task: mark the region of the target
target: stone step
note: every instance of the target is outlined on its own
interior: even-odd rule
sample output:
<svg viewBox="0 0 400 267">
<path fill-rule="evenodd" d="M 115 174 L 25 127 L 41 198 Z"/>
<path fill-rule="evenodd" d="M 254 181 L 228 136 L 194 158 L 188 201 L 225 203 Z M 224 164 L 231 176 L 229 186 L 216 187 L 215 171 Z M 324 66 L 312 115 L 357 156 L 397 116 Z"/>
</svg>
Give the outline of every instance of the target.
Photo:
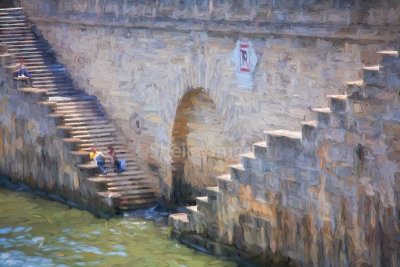
<svg viewBox="0 0 400 267">
<path fill-rule="evenodd" d="M 115 128 L 109 127 L 111 128 L 106 128 L 94 130 L 78 130 L 80 131 L 74 130 L 74 132 L 71 128 L 71 135 L 77 135 L 94 134 L 110 133 L 114 133 L 116 132 Z"/>
<path fill-rule="evenodd" d="M 28 33 L 31 34 L 32 34 L 32 30 L 30 29 L 22 29 L 15 27 L 17 28 L 4 28 L 0 29 L 0 36 L 5 36 L 11 34 L 19 34 L 23 35 Z"/>
<path fill-rule="evenodd" d="M 118 174 L 112 173 L 104 174 L 100 174 L 97 176 L 96 177 L 104 179 L 108 179 L 107 182 L 118 181 L 123 181 L 127 180 L 140 178 L 144 176 L 146 174 L 142 171 L 144 170 L 139 169 L 137 165 L 135 166 L 131 166 L 129 170 L 126 170 Z M 133 164 L 136 164 L 134 161 Z"/>
<path fill-rule="evenodd" d="M 146 189 L 142 189 L 132 190 L 130 189 L 118 191 L 119 195 L 120 193 L 122 197 L 127 196 L 134 195 L 138 195 L 140 196 L 145 195 L 150 195 L 155 194 L 158 192 L 153 188 L 148 188 Z M 125 197 L 124 199 L 126 199 Z"/>
<path fill-rule="evenodd" d="M 256 157 L 254 153 L 255 152 L 248 152 L 246 153 L 240 154 L 241 160 L 241 162 L 244 168 L 247 168 L 249 166 L 249 162 L 252 160 L 256 159 Z"/>
<path fill-rule="evenodd" d="M 302 140 L 302 136 L 301 132 L 285 130 L 273 130 L 271 131 L 265 131 L 268 148 L 268 155 L 269 155 L 277 159 L 288 159 L 295 160 L 303 150 Z"/>
<path fill-rule="evenodd" d="M 17 40 L 25 41 L 30 40 L 36 40 L 36 38 L 33 33 L 23 34 L 1 34 L 0 32 L 0 42 L 6 41 Z"/>
<path fill-rule="evenodd" d="M 0 8 L 0 14 L 8 13 L 10 12 L 14 12 L 23 11 L 23 8 L 21 7 L 7 7 L 5 8 Z"/>
<path fill-rule="evenodd" d="M 141 171 L 137 168 L 137 167 L 136 163 L 131 162 L 130 165 L 128 162 L 127 164 L 127 168 L 124 172 L 120 173 L 115 173 L 110 171 L 110 170 L 112 170 L 109 160 L 103 165 L 109 172 L 107 175 L 111 175 L 113 174 L 120 175 L 124 173 L 132 173 Z M 94 163 L 90 162 L 91 163 L 87 163 L 79 164 L 78 166 L 82 169 L 97 169 L 98 166 Z M 102 177 L 102 178 L 107 176 L 99 176 Z M 105 173 L 100 175 L 106 175 Z"/>
<path fill-rule="evenodd" d="M 312 109 L 316 117 L 316 120 L 318 124 L 318 126 L 328 126 L 329 124 L 331 113 L 332 113 L 330 108 L 328 107 L 324 108 L 316 108 Z"/>
<path fill-rule="evenodd" d="M 118 158 L 128 157 L 132 158 L 131 155 L 132 157 L 131 151 L 125 149 L 120 147 L 115 147 L 117 148 L 113 148 L 116 150 L 116 154 Z M 90 152 L 90 148 L 86 150 L 70 151 L 71 154 L 76 155 L 89 156 Z M 136 166 L 136 162 L 131 159 L 126 159 L 127 162 L 133 166 Z M 57 128 L 61 127 L 65 127 L 63 126 L 58 126 Z M 132 164 L 129 162 L 133 162 Z"/>
<path fill-rule="evenodd" d="M 168 217 L 168 225 L 174 227 L 172 228 L 177 230 L 180 234 L 185 233 L 190 231 L 190 223 L 188 217 L 189 216 L 185 213 L 177 213 L 173 214 L 170 214 Z"/>
<path fill-rule="evenodd" d="M 376 66 L 372 66 L 366 67 L 363 68 L 363 80 L 366 84 L 371 85 L 373 85 L 385 87 L 396 88 L 400 87 L 400 73 L 398 72 L 392 72 L 391 68 L 386 68 L 386 70 L 383 66 L 377 65 Z"/>
<path fill-rule="evenodd" d="M 114 129 L 112 125 L 107 125 L 109 124 L 103 125 L 105 124 L 99 124 L 101 125 L 96 125 L 78 126 L 71 126 L 73 131 L 82 131 L 99 130 L 112 128 Z"/>
<path fill-rule="evenodd" d="M 109 131 L 111 132 L 104 132 L 96 134 L 86 134 L 78 135 L 72 134 L 70 135 L 74 138 L 82 139 L 91 138 L 106 137 L 105 136 L 115 137 L 115 132 L 113 131 Z"/>
<path fill-rule="evenodd" d="M 118 152 L 116 152 L 118 156 L 122 158 L 124 157 L 135 158 L 135 156 L 132 152 L 131 150 L 125 148 L 127 147 L 123 144 L 117 144 L 119 145 L 114 145 L 113 148 Z M 107 151 L 107 149 L 108 145 L 106 146 L 96 146 L 96 150 L 97 149 L 100 151 Z M 85 147 L 87 148 L 81 148 L 81 150 L 85 151 L 89 151 L 92 149 L 89 147 Z"/>
<path fill-rule="evenodd" d="M 147 181 L 147 177 L 143 174 L 139 174 L 137 175 L 124 176 L 106 177 L 91 177 L 86 179 L 89 181 L 95 183 L 105 183 L 109 186 L 119 186 L 127 184 L 131 184 L 131 183 L 136 181 L 139 182 L 145 182 Z"/>
<path fill-rule="evenodd" d="M 385 86 L 380 86 L 367 84 L 362 82 L 356 83 L 357 82 L 352 82 L 347 84 L 346 92 L 348 100 L 352 102 L 356 101 L 361 102 L 359 101 L 366 102 L 375 102 L 381 105 L 387 105 L 394 101 L 397 97 L 397 90 L 393 88 Z"/>
<path fill-rule="evenodd" d="M 57 86 L 51 85 L 37 85 L 37 87 L 49 89 L 47 90 L 63 90 L 74 89 L 74 86 L 72 84 L 68 84 L 66 85 L 61 85 Z"/>
<path fill-rule="evenodd" d="M 102 106 L 94 102 L 86 105 L 76 105 L 62 106 L 56 107 L 57 112 L 64 113 L 62 112 L 71 111 L 75 111 L 90 110 L 95 110 L 102 109 Z"/>
<path fill-rule="evenodd" d="M 19 88 L 18 91 L 26 92 L 31 93 L 42 94 L 46 94 L 48 91 L 46 89 L 42 89 L 30 87 L 25 87 L 23 88 Z"/>
<path fill-rule="evenodd" d="M 25 47 L 8 47 L 7 51 L 12 54 L 19 54 L 17 55 L 24 54 L 39 54 L 48 53 L 52 53 L 52 51 L 50 47 L 43 47 L 39 48 L 36 46 L 29 47 L 23 46 Z"/>
<path fill-rule="evenodd" d="M 133 192 L 130 194 L 124 194 L 121 196 L 121 200 L 127 200 L 125 201 L 133 200 L 131 201 L 138 199 L 158 199 L 158 198 L 157 194 L 159 193 L 154 190 L 149 190 L 149 192 L 141 192 L 139 195 L 138 192 Z"/>
<path fill-rule="evenodd" d="M 26 61 L 24 62 L 40 62 L 53 63 L 57 63 L 57 59 L 53 56 L 49 55 L 44 55 L 38 54 L 32 55 L 16 54 L 12 54 L 16 63 L 17 63 L 22 59 Z"/>
<path fill-rule="evenodd" d="M 14 25 L 12 24 L 1 23 L 0 30 L 0 32 L 4 32 L 9 31 L 15 33 L 21 33 L 28 32 L 32 32 L 32 30 L 31 28 L 26 26 L 27 25 L 20 26 L 16 26 L 14 22 Z"/>
<path fill-rule="evenodd" d="M 113 147 L 117 145 L 122 145 L 126 142 L 116 141 L 108 142 L 96 142 L 86 143 L 82 143 L 78 145 L 81 149 L 86 148 L 95 147 L 100 149 L 100 148 L 104 147 L 113 146 Z"/>
<path fill-rule="evenodd" d="M 380 63 L 378 64 L 385 68 L 389 68 L 397 70 L 400 70 L 400 61 L 399 52 L 397 51 L 389 50 L 379 51 L 378 54 L 382 55 L 382 59 Z"/>
<path fill-rule="evenodd" d="M 25 64 L 28 70 L 33 73 L 42 73 L 46 71 L 49 73 L 51 73 L 51 71 L 56 71 L 60 70 L 61 71 L 65 71 L 66 69 L 63 65 L 58 63 L 54 64 L 48 64 L 46 65 L 42 64 L 38 64 L 26 62 Z M 19 64 L 15 64 L 14 67 L 17 68 Z"/>
<path fill-rule="evenodd" d="M 102 191 L 104 192 L 97 192 L 97 195 L 101 196 L 100 197 L 113 199 L 114 198 L 118 199 L 122 197 L 122 195 L 120 193 L 116 192 L 106 191 Z"/>
<path fill-rule="evenodd" d="M 147 184 L 135 184 L 132 182 L 131 184 L 125 185 L 111 186 L 107 189 L 110 191 L 117 192 L 129 190 L 136 190 L 147 189 L 151 188 L 151 185 Z"/>
<path fill-rule="evenodd" d="M 78 127 L 76 126 L 83 127 L 88 127 L 96 125 L 98 125 L 102 126 L 111 122 L 108 120 L 99 120 L 97 121 L 89 121 L 71 122 L 65 122 L 64 124 L 69 126 Z"/>
<path fill-rule="evenodd" d="M 17 59 L 22 59 L 27 60 L 27 61 L 31 59 L 33 60 L 52 61 L 56 61 L 55 55 L 50 52 L 24 52 L 22 53 L 9 53 L 11 54 Z"/>
<path fill-rule="evenodd" d="M 211 199 L 207 196 L 198 196 L 200 197 L 196 197 L 196 202 L 198 211 L 206 215 L 206 216 L 210 214 L 210 212 L 212 212 L 211 208 L 213 200 Z"/>
<path fill-rule="evenodd" d="M 66 68 L 52 69 L 32 70 L 31 68 L 27 68 L 28 72 L 30 72 L 32 75 L 32 80 L 35 81 L 49 80 L 60 79 L 69 79 L 72 81 L 70 77 L 68 75 L 65 69 Z"/>
<path fill-rule="evenodd" d="M 7 45 L 7 46 L 12 45 L 22 45 L 27 44 L 25 45 L 30 45 L 42 42 L 42 41 L 35 39 L 30 39 L 26 40 L 5 40 L 1 41 L 1 43 Z M 45 43 L 44 41 L 43 43 Z"/>
<path fill-rule="evenodd" d="M 97 106 L 86 107 L 88 108 L 81 107 L 83 108 L 67 109 L 55 108 L 56 112 L 56 113 L 65 114 L 69 114 L 73 113 L 80 114 L 94 113 L 99 112 L 104 112 L 104 111 L 101 107 L 96 105 Z M 46 89 L 41 89 L 44 90 Z M 48 91 L 47 89 L 46 91 Z"/>
<path fill-rule="evenodd" d="M 70 131 L 70 134 L 73 136 L 82 136 L 89 135 L 93 136 L 97 134 L 100 136 L 103 134 L 114 134 L 116 132 L 114 128 L 106 128 L 108 129 L 103 129 L 87 131 Z"/>
<path fill-rule="evenodd" d="M 196 205 L 192 206 L 187 206 L 185 207 L 188 212 L 188 216 L 190 213 L 199 213 L 198 208 L 198 206 Z"/>
<path fill-rule="evenodd" d="M 263 158 L 267 156 L 268 150 L 267 152 L 268 147 L 266 141 L 261 141 L 263 142 L 258 142 L 253 144 L 253 146 L 254 156 L 259 158 Z"/>
<path fill-rule="evenodd" d="M 24 18 L 16 19 L 11 18 L 7 19 L 2 18 L 1 20 L 0 18 L 0 25 L 11 24 L 23 24 L 23 22 L 26 26 L 28 22 L 28 20 Z"/>
<path fill-rule="evenodd" d="M 312 120 L 310 121 L 305 121 L 301 122 L 302 127 L 302 131 L 303 145 L 304 149 L 303 156 L 309 159 L 315 159 L 316 157 L 316 141 L 318 128 L 318 124 L 316 120 Z"/>
<path fill-rule="evenodd" d="M 314 120 L 309 120 L 311 121 L 305 121 L 301 122 L 302 128 L 302 134 L 303 142 L 314 142 L 316 138 L 317 129 L 318 125 L 318 122 Z"/>
<path fill-rule="evenodd" d="M 228 165 L 228 166 L 230 169 L 230 173 L 232 178 L 235 179 L 240 180 L 242 176 L 243 177 L 245 173 L 245 169 L 242 163 L 240 163 L 236 164 Z"/>
<path fill-rule="evenodd" d="M 35 87 L 42 89 L 47 89 L 49 93 L 49 98 L 52 97 L 52 98 L 59 97 L 76 97 L 85 96 L 85 94 L 83 91 L 76 89 L 71 85 L 61 85 L 57 87 L 46 86 L 36 85 L 32 85 Z"/>
<path fill-rule="evenodd" d="M 47 50 L 50 51 L 51 49 L 51 47 L 47 45 L 35 43 L 31 43 L 29 44 L 27 43 L 23 44 L 19 43 L 16 43 L 12 44 L 8 44 L 7 47 L 9 52 L 19 53 L 20 52 L 39 51 Z"/>
<path fill-rule="evenodd" d="M 61 90 L 55 89 L 49 89 L 45 88 L 48 90 L 47 96 L 49 97 L 53 97 L 58 96 L 58 97 L 63 96 L 78 96 L 82 94 L 82 91 L 73 89 L 64 90 L 60 89 Z"/>
<path fill-rule="evenodd" d="M 197 205 L 193 206 L 186 206 L 185 208 L 188 215 L 188 218 L 190 222 L 190 231 L 195 232 L 201 235 L 206 233 L 207 226 L 206 221 L 206 216 L 202 213 L 199 210 Z"/>
<path fill-rule="evenodd" d="M 92 104 L 98 104 L 96 100 L 92 99 L 93 100 L 89 100 L 69 101 L 71 102 L 65 101 L 61 103 L 57 103 L 57 108 L 60 107 L 80 106 L 84 106 Z"/>
<path fill-rule="evenodd" d="M 330 109 L 332 112 L 341 113 L 347 112 L 346 111 L 346 95 L 327 95 L 328 100 L 330 105 Z"/>
<path fill-rule="evenodd" d="M 51 46 L 46 42 L 38 40 L 17 41 L 15 41 L 15 40 L 13 41 L 7 41 L 1 42 L 1 43 L 6 45 L 8 48 L 17 49 L 19 48 L 24 49 L 28 49 L 35 48 L 35 50 L 42 48 L 49 49 L 51 49 Z"/>
<path fill-rule="evenodd" d="M 49 98 L 50 101 L 55 102 L 72 102 L 89 101 L 95 101 L 98 99 L 94 96 L 91 96 L 83 94 L 82 95 L 73 97 L 53 97 Z"/>
<path fill-rule="evenodd" d="M 26 31 L 31 31 L 31 27 L 28 26 L 27 23 L 20 23 L 22 22 L 15 23 L 17 22 L 11 23 L 10 21 L 6 21 L 10 23 L 0 23 L 0 30 L 12 30 L 21 31 L 19 30 Z"/>
<path fill-rule="evenodd" d="M 329 108 L 318 108 L 312 110 L 316 113 L 318 127 L 323 128 L 334 128 L 332 129 L 346 128 L 347 126 L 347 117 L 346 112 L 334 112 Z M 349 110 L 350 112 L 350 108 L 349 106 Z M 346 106 L 348 106 L 347 103 Z"/>
<path fill-rule="evenodd" d="M 109 177 L 107 178 L 111 177 L 115 178 L 115 176 L 122 178 L 130 176 L 144 175 L 144 174 L 143 170 L 136 168 L 131 167 L 134 169 L 128 170 L 127 170 L 117 175 L 112 174 L 108 174 L 106 175 L 100 174 L 99 177 Z"/>
<path fill-rule="evenodd" d="M 153 198 L 148 200 L 146 199 L 126 201 L 121 201 L 120 204 L 121 205 L 119 208 L 124 211 L 135 210 L 140 209 L 144 209 L 149 208 L 154 206 L 158 203 L 158 199 L 157 198 Z"/>
<path fill-rule="evenodd" d="M 122 142 L 121 140 L 117 140 L 117 138 L 115 137 L 104 137 L 102 138 L 83 139 L 78 139 L 80 140 L 82 145 L 88 143 L 99 143 L 114 142 L 118 142 L 116 141 Z"/>
<path fill-rule="evenodd" d="M 220 191 L 219 190 L 219 186 L 206 186 L 206 191 L 209 199 L 214 200 L 216 200 Z"/>
<path fill-rule="evenodd" d="M 219 190 L 221 190 L 221 189 L 226 191 L 232 184 L 233 186 L 233 182 L 232 175 L 230 174 L 224 174 L 216 177 L 215 178 L 216 183 L 218 184 Z"/>
<path fill-rule="evenodd" d="M 91 115 L 87 115 L 83 117 L 70 117 L 65 119 L 65 122 L 69 122 L 84 121 L 85 121 L 102 120 L 106 118 L 100 115 L 96 115 L 90 116 Z"/>
<path fill-rule="evenodd" d="M 362 80 L 363 78 L 364 83 L 369 84 L 381 86 L 383 86 L 387 85 L 387 82 L 384 76 L 383 69 L 381 66 L 377 65 L 373 66 L 364 66 L 363 69 Z"/>
<path fill-rule="evenodd" d="M 63 73 L 60 75 L 51 75 L 51 77 L 45 77 L 37 76 L 36 74 L 32 73 L 31 72 L 32 78 L 32 83 L 38 86 L 47 85 L 53 83 L 63 86 L 68 86 L 71 88 L 73 88 L 74 87 L 71 79 Z M 60 86 L 55 86 L 58 87 Z"/>
<path fill-rule="evenodd" d="M 21 14 L 17 14 L 9 15 L 0 14 L 0 23 L 4 23 L 6 21 L 11 20 L 22 19 L 26 20 L 26 19 L 25 15 Z"/>
<path fill-rule="evenodd" d="M 55 57 L 48 58 L 38 57 L 31 57 L 33 58 L 27 57 L 29 58 L 25 58 L 24 57 L 26 66 L 33 67 L 45 67 L 50 65 L 59 64 L 60 64 Z M 15 63 L 15 64 L 19 64 L 19 58 L 15 58 Z M 13 56 L 15 57 L 15 55 Z"/>
<path fill-rule="evenodd" d="M 138 175 L 136 176 L 126 176 L 131 178 L 128 179 L 123 177 L 119 179 L 121 180 L 113 179 L 112 181 L 108 181 L 107 184 L 109 186 L 123 186 L 128 185 L 134 183 L 145 184 L 148 186 L 149 186 L 147 182 L 147 176 L 145 175 Z"/>
<path fill-rule="evenodd" d="M 72 81 L 68 81 L 64 78 L 60 80 L 52 80 L 48 79 L 42 80 L 37 80 L 33 79 L 32 82 L 38 86 L 55 86 L 53 87 L 62 86 L 71 86 L 73 87 Z"/>
<path fill-rule="evenodd" d="M 58 112 L 61 114 L 66 118 L 82 117 L 93 116 L 102 115 L 102 113 L 105 113 L 99 110 L 91 110 L 87 109 L 85 113 L 81 113 L 74 110 L 70 110 L 62 112 Z"/>
<path fill-rule="evenodd" d="M 88 163 L 84 164 L 79 164 L 78 167 L 82 169 L 96 169 L 99 167 L 95 164 L 91 163 Z"/>
</svg>

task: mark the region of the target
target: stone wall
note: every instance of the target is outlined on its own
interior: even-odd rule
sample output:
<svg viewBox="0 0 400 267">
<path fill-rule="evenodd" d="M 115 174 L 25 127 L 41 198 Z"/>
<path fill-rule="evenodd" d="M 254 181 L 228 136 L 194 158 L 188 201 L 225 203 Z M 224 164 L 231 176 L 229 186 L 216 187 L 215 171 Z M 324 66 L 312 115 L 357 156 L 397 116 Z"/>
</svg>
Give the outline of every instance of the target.
<svg viewBox="0 0 400 267">
<path fill-rule="evenodd" d="M 254 144 L 254 150 L 250 153 L 243 155 L 241 164 L 233 165 L 229 173 L 216 178 L 217 187 L 209 188 L 208 195 L 198 198 L 197 206 L 188 208 L 188 222 L 171 218 L 170 222 L 175 225 L 178 233 L 195 232 L 234 245 L 238 248 L 262 254 L 280 253 L 305 266 L 399 266 L 399 244 L 397 240 L 399 233 L 399 171 L 400 167 L 399 130 L 399 111 L 400 59 L 397 53 L 386 53 L 379 67 L 371 67 L 363 69 L 363 82 L 349 83 L 345 95 L 329 95 L 330 108 L 315 109 L 315 120 L 303 123 L 302 132 L 275 130 L 266 132 L 266 141 Z"/>
<path fill-rule="evenodd" d="M 359 69 L 365 64 L 375 63 L 380 59 L 374 52 L 385 47 L 394 37 L 399 20 L 397 7 L 384 0 L 374 6 L 364 6 L 358 1 L 301 1 L 303 8 L 298 9 L 299 1 L 257 1 L 253 4 L 249 1 L 158 1 L 151 5 L 133 1 L 60 1 L 38 0 L 34 1 L 22 1 L 30 17 L 58 54 L 61 61 L 68 69 L 80 88 L 98 97 L 110 116 L 115 119 L 121 130 L 142 153 L 142 157 L 158 168 L 166 197 L 170 196 L 172 185 L 171 158 L 172 133 L 176 112 L 182 96 L 193 88 L 202 88 L 215 104 L 224 134 L 230 136 L 235 146 L 242 150 L 248 149 L 253 141 L 262 140 L 262 131 L 283 128 L 291 130 L 300 128 L 300 121 L 311 118 L 311 109 L 326 105 L 325 95 L 339 93 L 344 82 L 360 78 Z M 241 88 L 232 59 L 232 54 L 237 40 L 252 42 L 258 59 L 252 78 L 251 90 Z"/>
<path fill-rule="evenodd" d="M 57 129 L 57 119 L 48 115 L 53 113 L 52 108 L 40 102 L 45 98 L 44 93 L 39 90 L 27 90 L 12 79 L 12 75 L 7 67 L 11 62 L 10 55 L 2 54 L 0 68 L 0 174 L 6 176 L 13 182 L 21 182 L 27 184 L 41 195 L 74 207 L 87 209 L 100 216 L 110 216 L 113 212 L 106 203 L 102 202 L 89 187 L 82 174 L 77 165 L 79 159 L 71 155 L 69 145 L 62 141 L 62 136 Z"/>
</svg>

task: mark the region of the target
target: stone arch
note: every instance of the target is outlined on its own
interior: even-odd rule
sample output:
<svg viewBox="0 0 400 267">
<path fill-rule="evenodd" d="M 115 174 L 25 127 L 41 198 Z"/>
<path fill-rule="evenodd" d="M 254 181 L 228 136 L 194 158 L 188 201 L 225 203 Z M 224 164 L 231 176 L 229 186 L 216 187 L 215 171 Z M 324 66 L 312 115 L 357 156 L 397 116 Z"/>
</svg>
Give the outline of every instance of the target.
<svg viewBox="0 0 400 267">
<path fill-rule="evenodd" d="M 228 171 L 228 165 L 234 161 L 235 152 L 233 143 L 229 135 L 222 129 L 223 121 L 218 114 L 216 105 L 209 95 L 200 88 L 196 88 L 185 93 L 181 99 L 177 109 L 172 132 L 171 146 L 173 199 L 178 203 L 183 204 L 191 204 L 196 196 L 202 194 L 206 186 L 211 186 L 215 184 L 214 177 Z"/>
</svg>

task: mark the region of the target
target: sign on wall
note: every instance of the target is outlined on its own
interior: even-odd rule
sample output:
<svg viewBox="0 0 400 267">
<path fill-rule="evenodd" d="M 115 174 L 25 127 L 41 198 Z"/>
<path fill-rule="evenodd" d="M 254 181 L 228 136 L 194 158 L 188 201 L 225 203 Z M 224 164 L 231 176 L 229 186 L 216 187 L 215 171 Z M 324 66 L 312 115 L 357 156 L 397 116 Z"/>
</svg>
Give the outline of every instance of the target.
<svg viewBox="0 0 400 267">
<path fill-rule="evenodd" d="M 249 48 L 249 44 L 240 44 L 239 49 L 240 47 L 240 71 L 243 72 L 250 72 L 250 55 L 249 57 L 250 52 Z"/>
<path fill-rule="evenodd" d="M 238 41 L 237 40 L 235 49 L 232 54 L 232 59 L 236 66 L 237 72 L 240 72 L 249 73 L 253 72 L 255 66 L 258 60 L 257 56 L 255 52 L 251 43 L 252 42 L 244 42 Z"/>
<path fill-rule="evenodd" d="M 236 67 L 236 72 L 235 74 L 238 79 L 238 87 L 248 90 L 252 90 L 252 78 L 253 78 L 252 74 L 257 63 L 258 58 L 252 45 L 251 42 L 245 42 L 237 41 L 236 46 L 232 54 L 232 60 Z"/>
</svg>

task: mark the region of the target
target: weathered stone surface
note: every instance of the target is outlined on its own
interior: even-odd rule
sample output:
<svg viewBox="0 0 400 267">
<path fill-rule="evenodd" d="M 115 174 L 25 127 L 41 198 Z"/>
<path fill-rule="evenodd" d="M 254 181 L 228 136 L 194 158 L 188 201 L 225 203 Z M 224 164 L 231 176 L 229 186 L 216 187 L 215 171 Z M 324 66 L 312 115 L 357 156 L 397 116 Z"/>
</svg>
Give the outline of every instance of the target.
<svg viewBox="0 0 400 267">
<path fill-rule="evenodd" d="M 150 163 L 157 166 L 165 186 L 164 193 L 171 194 L 172 177 L 170 165 L 173 161 L 170 150 L 173 144 L 173 132 L 180 101 L 190 90 L 201 88 L 215 105 L 215 114 L 219 117 L 223 134 L 230 137 L 236 150 L 234 157 L 248 149 L 254 140 L 262 140 L 262 131 L 275 129 L 300 130 L 300 121 L 313 118 L 312 108 L 327 106 L 325 94 L 342 94 L 341 85 L 347 81 L 362 78 L 359 70 L 363 64 L 377 63 L 380 56 L 372 52 L 386 47 L 382 40 L 392 40 L 395 36 L 380 22 L 389 20 L 392 26 L 398 24 L 398 18 L 393 15 L 397 7 L 386 13 L 376 5 L 365 4 L 365 13 L 354 9 L 338 9 L 332 5 L 332 1 L 323 1 L 313 8 L 311 0 L 303 3 L 304 9 L 296 9 L 300 3 L 288 5 L 288 1 L 270 2 L 215 2 L 205 1 L 195 2 L 191 1 L 146 3 L 110 1 L 89 1 L 80 3 L 68 0 L 58 1 L 39 0 L 25 3 L 26 10 L 67 67 L 77 84 L 87 92 L 97 96 L 109 115 L 120 126 L 123 133 L 133 141 L 131 145 Z M 245 91 L 238 86 L 239 82 L 231 58 L 237 39 L 251 41 L 259 59 L 252 79 L 254 91 Z M 342 127 L 343 121 L 339 119 L 332 122 L 338 127 Z M 374 19 L 370 20 L 370 12 L 374 12 Z M 382 30 L 371 29 L 372 25 Z M 348 43 L 345 38 L 354 40 Z M 198 166 L 197 162 L 189 165 Z"/>
<path fill-rule="evenodd" d="M 367 108 L 372 102 L 367 98 L 359 98 L 356 102 L 351 98 L 346 97 L 344 102 L 340 103 L 340 108 L 333 108 L 334 112 L 329 112 L 330 116 L 342 115 L 347 123 L 332 126 L 331 119 L 321 128 L 314 121 L 303 123 L 302 139 L 304 148 L 299 157 L 286 161 L 279 160 L 279 156 L 285 152 L 281 139 L 269 139 L 268 150 L 277 152 L 270 157 L 257 153 L 254 158 L 247 157 L 245 168 L 234 167 L 235 180 L 230 180 L 228 176 L 221 176 L 219 180 L 226 180 L 235 185 L 226 190 L 226 183 L 218 183 L 220 189 L 216 204 L 218 212 L 216 218 L 207 218 L 207 225 L 219 225 L 219 237 L 230 236 L 225 242 L 232 244 L 239 248 L 258 253 L 273 253 L 277 251 L 306 266 L 355 266 L 359 264 L 394 266 L 398 265 L 398 244 L 395 237 L 399 235 L 397 211 L 400 202 L 399 195 L 399 182 L 400 144 L 399 140 L 400 128 L 398 119 L 392 119 L 398 108 L 387 113 L 384 102 L 375 102 L 373 108 Z M 269 132 L 275 137 L 285 135 L 288 141 L 283 145 L 294 146 L 293 141 L 288 139 L 290 132 L 282 131 Z M 262 166 L 269 166 L 261 176 L 251 164 L 260 160 Z M 380 89 L 386 92 L 397 92 L 396 88 L 388 84 Z M 311 155 L 315 156 L 314 161 L 306 161 Z M 360 88 L 361 93 L 369 88 Z"/>
</svg>

